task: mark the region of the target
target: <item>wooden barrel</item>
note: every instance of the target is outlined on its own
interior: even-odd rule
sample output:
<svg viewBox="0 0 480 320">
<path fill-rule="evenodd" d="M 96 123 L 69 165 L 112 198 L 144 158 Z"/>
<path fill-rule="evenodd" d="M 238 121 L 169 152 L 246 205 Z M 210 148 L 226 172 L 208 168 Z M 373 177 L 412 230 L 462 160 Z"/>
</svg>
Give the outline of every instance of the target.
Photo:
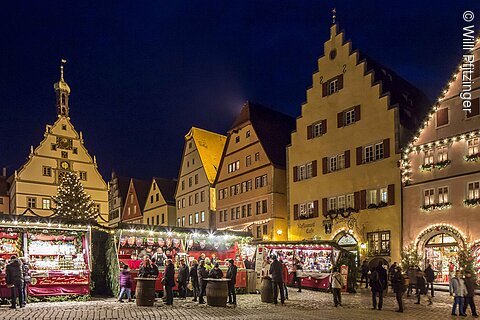
<svg viewBox="0 0 480 320">
<path fill-rule="evenodd" d="M 227 300 L 228 296 L 228 279 L 210 279 L 209 277 L 206 289 L 207 304 L 211 306 L 226 307 Z"/>
<path fill-rule="evenodd" d="M 263 278 L 262 280 L 261 295 L 261 301 L 267 303 L 273 303 L 273 288 L 271 279 L 267 278 Z"/>
<path fill-rule="evenodd" d="M 135 292 L 136 300 L 136 306 L 153 306 L 155 301 L 155 286 L 156 278 L 136 278 L 137 282 L 136 283 L 136 288 Z"/>
</svg>

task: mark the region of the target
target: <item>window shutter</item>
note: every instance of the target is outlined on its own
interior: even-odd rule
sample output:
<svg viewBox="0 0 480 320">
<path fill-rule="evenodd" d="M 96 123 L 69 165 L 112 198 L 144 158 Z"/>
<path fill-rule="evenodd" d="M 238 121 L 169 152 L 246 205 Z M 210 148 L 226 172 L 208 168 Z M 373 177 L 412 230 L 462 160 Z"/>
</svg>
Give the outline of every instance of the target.
<svg viewBox="0 0 480 320">
<path fill-rule="evenodd" d="M 294 166 L 293 169 L 293 181 L 296 182 L 298 181 L 298 166 Z"/>
<path fill-rule="evenodd" d="M 360 210 L 360 192 L 354 192 L 354 209 L 356 210 Z"/>
<path fill-rule="evenodd" d="M 349 168 L 350 166 L 350 150 L 346 150 L 344 153 L 345 161 L 345 168 Z"/>
<path fill-rule="evenodd" d="M 307 126 L 307 140 L 312 139 L 312 125 L 308 125 L 310 126 Z"/>
<path fill-rule="evenodd" d="M 363 148 L 361 147 L 357 147 L 356 150 L 356 163 L 357 165 L 361 165 L 362 163 L 362 158 Z"/>
<path fill-rule="evenodd" d="M 317 160 L 313 160 L 315 161 L 312 161 L 312 177 L 316 177 L 317 175 Z"/>
<path fill-rule="evenodd" d="M 294 204 L 294 220 L 298 220 L 299 209 L 298 204 Z"/>
<path fill-rule="evenodd" d="M 328 95 L 328 82 L 324 82 L 322 85 L 322 97 L 324 97 Z"/>
<path fill-rule="evenodd" d="M 446 108 L 440 109 L 436 111 L 436 125 L 437 127 L 446 125 L 449 123 L 448 114 L 448 107 Z"/>
<path fill-rule="evenodd" d="M 355 118 L 355 122 L 360 120 L 361 118 L 361 110 L 360 105 L 358 105 L 354 107 Z"/>
<path fill-rule="evenodd" d="M 478 61 L 474 61 L 473 65 L 474 67 L 473 73 L 472 75 L 472 79 L 475 78 L 479 77 L 480 75 L 480 60 L 476 60 Z"/>
<path fill-rule="evenodd" d="M 326 134 L 327 132 L 327 119 L 323 119 L 325 120 L 322 120 L 322 134 Z"/>
<path fill-rule="evenodd" d="M 385 138 L 383 142 L 384 152 L 384 158 L 389 158 L 390 156 L 390 140 L 388 137 L 386 140 Z"/>
<path fill-rule="evenodd" d="M 343 87 L 343 74 L 339 74 L 341 75 L 337 76 L 338 82 L 338 90 L 341 90 Z"/>
<path fill-rule="evenodd" d="M 480 113 L 480 98 L 477 98 L 472 100 L 471 108 L 471 112 L 467 112 L 467 118 L 468 118 L 479 115 Z"/>
<path fill-rule="evenodd" d="M 366 202 L 367 204 L 366 197 L 366 190 L 361 190 L 360 193 L 360 209 L 366 209 Z"/>
<path fill-rule="evenodd" d="M 323 198 L 322 201 L 322 211 L 324 216 L 326 217 L 327 215 L 327 198 Z"/>
<path fill-rule="evenodd" d="M 325 157 L 323 158 L 322 159 L 322 173 L 325 174 L 329 171 L 328 170 L 327 165 L 328 159 L 329 158 Z"/>
<path fill-rule="evenodd" d="M 337 128 L 343 127 L 343 114 L 345 113 L 341 112 L 337 114 Z"/>
<path fill-rule="evenodd" d="M 395 203 L 395 186 L 394 184 L 390 184 L 389 186 L 388 184 L 387 194 L 388 192 L 388 205 L 394 205 Z"/>
<path fill-rule="evenodd" d="M 319 214 L 318 205 L 318 200 L 315 200 L 314 203 L 313 218 L 318 218 Z"/>
</svg>

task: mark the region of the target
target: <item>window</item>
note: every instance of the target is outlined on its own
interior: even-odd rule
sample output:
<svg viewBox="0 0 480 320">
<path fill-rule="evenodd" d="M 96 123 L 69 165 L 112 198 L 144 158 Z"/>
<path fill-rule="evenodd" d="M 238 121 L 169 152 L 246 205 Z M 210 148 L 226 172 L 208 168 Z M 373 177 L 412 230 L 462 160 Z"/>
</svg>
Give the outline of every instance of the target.
<svg viewBox="0 0 480 320">
<path fill-rule="evenodd" d="M 193 197 L 191 194 L 188 199 L 189 199 L 189 203 L 188 201 L 189 206 L 192 206 L 193 202 Z"/>
<path fill-rule="evenodd" d="M 244 218 L 246 217 L 246 205 L 242 205 L 241 210 L 241 217 Z"/>
<path fill-rule="evenodd" d="M 246 138 L 249 138 L 250 136 L 250 130 L 247 130 L 246 133 Z"/>
<path fill-rule="evenodd" d="M 27 200 L 27 204 L 28 208 L 36 208 L 36 198 L 32 197 L 28 197 Z"/>
<path fill-rule="evenodd" d="M 235 142 L 238 143 L 240 142 L 240 138 L 238 135 L 235 139 Z"/>
<path fill-rule="evenodd" d="M 330 95 L 338 91 L 339 89 L 338 83 L 338 79 L 334 79 L 330 81 L 329 80 L 328 87 L 328 94 Z"/>
<path fill-rule="evenodd" d="M 249 156 L 246 156 L 246 167 L 249 167 L 250 166 L 252 162 L 251 155 L 247 155 Z"/>
<path fill-rule="evenodd" d="M 189 166 L 189 161 L 187 161 L 187 169 Z"/>
<path fill-rule="evenodd" d="M 199 200 L 199 194 L 197 193 L 195 193 L 194 198 L 195 204 L 198 204 Z"/>
<path fill-rule="evenodd" d="M 365 161 L 363 162 L 368 163 L 374 161 L 374 159 L 373 146 L 366 146 L 364 149 L 364 157 Z"/>
<path fill-rule="evenodd" d="M 78 154 L 78 149 L 79 148 L 75 147 L 73 149 L 73 154 Z"/>
<path fill-rule="evenodd" d="M 147 225 L 151 224 L 150 223 L 150 218 L 147 218 Z"/>
<path fill-rule="evenodd" d="M 228 197 L 228 188 L 224 188 L 224 189 L 219 190 L 219 199 L 221 199 L 219 200 L 224 199 Z"/>
<path fill-rule="evenodd" d="M 319 122 L 312 124 L 312 137 L 318 137 L 322 135 L 323 133 L 322 121 L 319 121 Z"/>
<path fill-rule="evenodd" d="M 181 226 L 181 219 L 179 218 L 177 218 L 177 226 Z"/>
<path fill-rule="evenodd" d="M 195 224 L 198 224 L 199 222 L 199 214 L 197 211 L 195 214 Z"/>
<path fill-rule="evenodd" d="M 2 198 L 0 198 L 0 204 L 4 204 L 4 199 Z"/>
<path fill-rule="evenodd" d="M 449 198 L 448 194 L 449 192 L 448 187 L 441 187 L 439 188 L 438 189 L 438 204 L 445 204 L 449 203 Z"/>
<path fill-rule="evenodd" d="M 231 220 L 234 220 L 235 218 L 235 210 L 233 207 L 231 210 Z"/>
<path fill-rule="evenodd" d="M 159 193 L 157 193 L 156 196 L 156 200 L 158 203 L 159 199 Z"/>
<path fill-rule="evenodd" d="M 437 162 L 443 162 L 447 160 L 448 160 L 448 148 L 447 146 L 444 146 L 437 148 Z"/>
<path fill-rule="evenodd" d="M 67 157 L 68 159 L 68 152 L 66 151 L 62 151 L 61 153 L 61 157 L 66 159 Z"/>
<path fill-rule="evenodd" d="M 247 191 L 248 191 L 252 190 L 252 180 L 250 179 L 251 180 L 247 180 Z"/>
<path fill-rule="evenodd" d="M 165 216 L 166 215 L 162 214 L 162 219 L 161 220 L 162 222 L 160 223 L 164 224 L 165 222 Z"/>
<path fill-rule="evenodd" d="M 368 193 L 368 205 L 376 205 L 378 204 L 377 191 L 378 190 L 369 190 Z"/>
<path fill-rule="evenodd" d="M 134 213 L 135 215 L 137 211 L 137 207 L 135 204 L 134 206 Z"/>
<path fill-rule="evenodd" d="M 87 180 L 87 172 L 83 171 L 80 171 L 79 174 L 80 178 L 79 176 L 80 180 L 85 181 Z"/>
<path fill-rule="evenodd" d="M 256 215 L 259 215 L 261 212 L 261 201 L 257 201 L 256 204 Z"/>
<path fill-rule="evenodd" d="M 262 200 L 262 213 L 267 213 L 268 208 L 267 201 L 268 200 Z"/>
<path fill-rule="evenodd" d="M 56 144 L 52 143 L 51 146 L 51 150 L 56 151 L 57 149 Z"/>
<path fill-rule="evenodd" d="M 43 166 L 42 171 L 43 176 L 51 176 L 52 174 L 52 168 L 47 166 Z"/>
<path fill-rule="evenodd" d="M 191 213 L 189 216 L 189 225 L 192 225 L 193 223 L 193 217 Z"/>
<path fill-rule="evenodd" d="M 43 198 L 42 201 L 42 209 L 51 209 L 51 200 L 49 199 Z"/>
<path fill-rule="evenodd" d="M 182 198 L 182 208 L 185 208 L 186 206 L 186 199 L 184 198 Z"/>
<path fill-rule="evenodd" d="M 260 159 L 260 153 L 258 152 L 256 153 L 255 154 L 255 161 L 259 161 Z"/>
<path fill-rule="evenodd" d="M 156 183 L 153 183 L 153 190 L 156 190 Z"/>
<path fill-rule="evenodd" d="M 347 194 L 346 197 L 346 207 L 349 208 L 355 208 L 355 205 L 354 194 Z"/>
<path fill-rule="evenodd" d="M 205 191 L 201 191 L 200 194 L 200 202 L 204 202 L 205 200 Z"/>
<path fill-rule="evenodd" d="M 383 142 L 381 143 L 379 143 L 375 144 L 375 160 L 383 159 L 384 157 L 384 146 Z"/>
<path fill-rule="evenodd" d="M 310 162 L 306 164 L 306 176 L 307 180 L 308 178 L 312 178 L 313 176 L 313 167 L 312 162 Z"/>
<path fill-rule="evenodd" d="M 339 169 L 344 169 L 345 167 L 345 155 L 343 154 L 339 154 L 337 157 L 338 169 L 341 170 Z"/>
<path fill-rule="evenodd" d="M 184 227 L 185 225 L 185 216 L 182 217 L 182 222 L 181 226 Z"/>
<path fill-rule="evenodd" d="M 469 200 L 473 200 L 480 199 L 480 181 L 475 181 L 477 182 L 472 182 L 468 183 L 468 188 L 467 193 L 468 191 L 467 198 Z"/>
<path fill-rule="evenodd" d="M 192 177 L 189 177 L 188 182 L 188 186 L 191 187 L 192 187 Z"/>
<path fill-rule="evenodd" d="M 230 195 L 232 196 L 236 195 L 235 190 L 235 185 L 231 185 L 233 186 L 230 186 Z"/>
<path fill-rule="evenodd" d="M 252 216 L 252 204 L 247 204 L 247 215 L 248 217 Z"/>
<path fill-rule="evenodd" d="M 469 156 L 474 155 L 479 153 L 479 144 L 480 138 L 475 138 L 467 141 L 467 152 Z"/>
<path fill-rule="evenodd" d="M 223 222 L 223 211 L 219 211 L 219 222 Z"/>
<path fill-rule="evenodd" d="M 443 108 L 436 111 L 436 126 L 439 127 L 444 126 L 449 124 L 449 115 L 448 108 Z"/>
<path fill-rule="evenodd" d="M 346 199 L 345 195 L 341 195 L 343 196 L 339 196 L 337 200 L 339 210 L 340 209 L 346 209 Z"/>
<path fill-rule="evenodd" d="M 61 129 L 63 130 L 67 130 L 67 126 L 64 124 L 62 124 Z"/>
<path fill-rule="evenodd" d="M 476 98 L 471 100 L 471 104 L 470 111 L 467 111 L 466 116 L 467 119 L 470 118 L 477 116 L 480 114 L 480 98 Z M 473 71 L 476 72 L 478 74 L 478 70 Z M 478 68 L 479 64 L 477 64 L 477 70 Z"/>
<path fill-rule="evenodd" d="M 424 190 L 424 206 L 426 206 L 433 205 L 435 202 L 435 192 L 433 188 L 432 189 L 428 189 Z"/>
<path fill-rule="evenodd" d="M 240 169 L 240 161 L 235 161 L 237 162 L 230 163 L 228 166 L 228 173 L 230 173 L 236 171 Z"/>
<path fill-rule="evenodd" d="M 189 149 L 193 148 L 192 147 L 192 141 L 190 141 L 188 145 Z"/>
<path fill-rule="evenodd" d="M 151 203 L 153 203 L 153 199 L 154 199 L 153 195 L 151 195 L 150 200 Z"/>
<path fill-rule="evenodd" d="M 224 212 L 224 221 L 227 221 L 228 217 L 228 213 L 226 209 Z"/>
<path fill-rule="evenodd" d="M 261 238 L 262 236 L 262 231 L 261 226 L 257 226 L 256 230 L 257 232 L 257 238 Z"/>
<path fill-rule="evenodd" d="M 425 151 L 424 160 L 424 165 L 434 164 L 434 153 L 433 149 L 430 149 Z"/>
<path fill-rule="evenodd" d="M 195 181 L 195 185 L 198 184 L 199 180 L 198 174 L 195 174 L 195 179 L 194 177 Z"/>
<path fill-rule="evenodd" d="M 181 189 L 184 190 L 185 188 L 185 182 L 186 181 L 182 180 L 181 185 Z"/>
<path fill-rule="evenodd" d="M 298 167 L 299 172 L 298 173 L 298 180 L 302 180 L 306 179 L 306 166 L 304 165 Z"/>
<path fill-rule="evenodd" d="M 235 215 L 236 219 L 240 219 L 240 207 L 236 207 L 235 210 Z"/>
<path fill-rule="evenodd" d="M 355 121 L 355 109 L 351 109 L 344 112 L 344 125 L 346 126 L 354 123 Z"/>
<path fill-rule="evenodd" d="M 307 207 L 305 203 L 301 204 L 299 204 L 299 217 L 302 218 L 308 218 L 307 209 Z"/>
<path fill-rule="evenodd" d="M 332 172 L 337 170 L 337 157 L 335 156 L 330 158 L 329 159 L 329 171 Z"/>
<path fill-rule="evenodd" d="M 263 228 L 262 232 L 264 233 L 262 234 L 266 234 L 264 235 L 268 234 L 268 225 L 267 226 L 266 224 L 262 226 Z"/>
<path fill-rule="evenodd" d="M 267 175 L 263 175 L 255 178 L 255 183 L 256 189 L 263 187 L 267 185 Z"/>
<path fill-rule="evenodd" d="M 241 183 L 241 193 L 243 193 L 247 191 L 246 189 L 247 187 L 247 182 L 245 181 Z"/>
<path fill-rule="evenodd" d="M 381 232 L 376 232 L 368 233 L 367 236 L 369 247 L 368 245 L 370 255 L 389 255 L 390 253 L 390 231 L 379 231 Z"/>
<path fill-rule="evenodd" d="M 328 201 L 328 210 L 336 210 L 337 208 L 337 198 L 335 197 L 331 198 L 329 198 Z"/>
<path fill-rule="evenodd" d="M 160 223 L 159 217 L 157 214 L 156 219 L 156 225 L 159 225 Z"/>
<path fill-rule="evenodd" d="M 178 209 L 181 209 L 181 201 L 179 200 L 178 199 L 177 204 Z"/>
<path fill-rule="evenodd" d="M 381 188 L 380 191 L 380 202 L 386 203 L 387 205 L 388 201 L 388 189 L 386 188 Z"/>
</svg>

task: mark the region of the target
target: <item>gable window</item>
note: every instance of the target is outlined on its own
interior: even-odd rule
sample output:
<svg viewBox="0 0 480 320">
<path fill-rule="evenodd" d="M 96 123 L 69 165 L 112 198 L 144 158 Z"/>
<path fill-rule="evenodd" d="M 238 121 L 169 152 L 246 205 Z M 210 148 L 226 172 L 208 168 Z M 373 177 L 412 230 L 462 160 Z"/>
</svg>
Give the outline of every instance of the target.
<svg viewBox="0 0 480 320">
<path fill-rule="evenodd" d="M 153 200 L 154 198 L 152 194 L 150 197 L 150 203 L 153 203 Z"/>
<path fill-rule="evenodd" d="M 194 196 L 195 200 L 195 204 L 198 204 L 199 200 L 199 194 L 197 193 L 195 193 L 195 198 Z"/>
<path fill-rule="evenodd" d="M 62 124 L 61 129 L 63 130 L 67 130 L 67 126 L 64 124 Z"/>
<path fill-rule="evenodd" d="M 238 135 L 235 139 L 235 142 L 238 143 L 240 142 L 240 138 Z"/>
<path fill-rule="evenodd" d="M 327 131 L 327 121 L 328 120 L 324 119 L 307 126 L 307 139 L 310 139 L 318 137 L 326 133 Z"/>
<path fill-rule="evenodd" d="M 156 183 L 153 183 L 153 190 L 156 190 Z"/>
<path fill-rule="evenodd" d="M 337 114 L 337 127 L 340 128 L 346 126 L 348 126 L 357 122 L 361 119 L 361 112 L 360 105 L 358 105 L 351 108 L 347 109 Z"/>
<path fill-rule="evenodd" d="M 189 177 L 188 182 L 188 186 L 191 187 L 192 187 L 192 177 Z"/>
<path fill-rule="evenodd" d="M 73 154 L 78 154 L 78 149 L 79 148 L 75 147 L 73 149 Z"/>
<path fill-rule="evenodd" d="M 252 164 L 252 160 L 251 155 L 247 155 L 249 156 L 246 156 L 246 167 L 248 167 Z"/>
<path fill-rule="evenodd" d="M 444 126 L 449 124 L 449 115 L 448 108 L 443 108 L 436 111 L 436 126 L 439 127 Z"/>
<path fill-rule="evenodd" d="M 57 149 L 56 144 L 52 143 L 51 146 L 51 150 L 56 151 Z"/>
<path fill-rule="evenodd" d="M 51 200 L 49 199 L 43 198 L 42 201 L 42 209 L 51 209 Z"/>
<path fill-rule="evenodd" d="M 228 173 L 230 173 L 236 171 L 240 169 L 240 161 L 236 161 L 234 162 L 229 164 L 228 167 Z"/>
<path fill-rule="evenodd" d="M 330 81 L 329 80 L 328 87 L 328 94 L 330 95 L 338 91 L 339 89 L 338 83 L 338 79 L 334 79 Z"/>
<path fill-rule="evenodd" d="M 255 154 L 255 161 L 259 161 L 260 159 L 260 153 L 258 152 L 256 153 Z"/>
<path fill-rule="evenodd" d="M 448 160 L 448 148 L 447 146 L 444 146 L 437 148 L 437 162 L 443 162 L 447 160 Z"/>
<path fill-rule="evenodd" d="M 199 222 L 199 214 L 197 211 L 195 214 L 195 224 L 198 224 Z"/>
<path fill-rule="evenodd" d="M 27 200 L 27 204 L 28 208 L 36 208 L 36 198 L 32 197 L 28 197 Z"/>
<path fill-rule="evenodd" d="M 205 211 L 202 211 L 201 214 L 201 222 L 205 222 Z"/>
<path fill-rule="evenodd" d="M 480 138 L 475 138 L 467 141 L 467 153 L 469 156 L 474 155 L 479 153 L 479 146 Z"/>
<path fill-rule="evenodd" d="M 441 187 L 439 188 L 438 189 L 438 204 L 445 204 L 449 203 L 449 191 L 448 187 Z"/>
<path fill-rule="evenodd" d="M 432 149 L 428 149 L 430 150 L 426 150 L 424 156 L 424 165 L 434 164 L 434 150 Z"/>
<path fill-rule="evenodd" d="M 250 130 L 247 130 L 246 133 L 246 138 L 249 138 L 250 136 Z"/>
<path fill-rule="evenodd" d="M 473 200 L 480 199 L 480 181 L 474 181 L 476 182 L 472 182 L 468 183 L 467 192 L 467 199 L 469 200 Z"/>
<path fill-rule="evenodd" d="M 322 122 L 318 122 L 314 124 L 313 123 L 312 128 L 313 132 L 312 133 L 313 137 L 317 137 L 321 135 L 322 133 Z"/>
<path fill-rule="evenodd" d="M 159 193 L 157 193 L 156 196 L 156 200 L 154 200 L 158 202 L 159 200 Z"/>
<path fill-rule="evenodd" d="M 52 168 L 47 166 L 43 166 L 42 171 L 43 176 L 51 176 L 52 174 Z"/>
<path fill-rule="evenodd" d="M 424 192 L 424 206 L 427 206 L 434 205 L 435 201 L 435 191 L 432 187 L 431 189 L 425 189 Z"/>
<path fill-rule="evenodd" d="M 186 181 L 182 180 L 181 185 L 182 190 L 186 189 L 185 188 L 185 182 Z"/>
<path fill-rule="evenodd" d="M 200 202 L 204 202 L 205 200 L 205 191 L 201 191 L 200 194 Z"/>
<path fill-rule="evenodd" d="M 87 180 L 87 172 L 83 171 L 79 171 L 79 176 L 80 180 L 85 181 Z"/>
<path fill-rule="evenodd" d="M 195 174 L 194 178 L 195 182 L 195 184 L 198 184 L 199 180 L 198 174 Z"/>
</svg>

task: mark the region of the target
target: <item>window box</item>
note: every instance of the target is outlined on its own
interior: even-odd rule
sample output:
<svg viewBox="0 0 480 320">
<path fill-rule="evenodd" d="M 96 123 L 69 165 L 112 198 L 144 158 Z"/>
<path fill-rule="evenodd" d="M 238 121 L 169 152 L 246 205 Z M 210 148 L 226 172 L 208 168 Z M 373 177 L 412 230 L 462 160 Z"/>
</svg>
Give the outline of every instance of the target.
<svg viewBox="0 0 480 320">
<path fill-rule="evenodd" d="M 373 203 L 369 204 L 367 208 L 370 209 L 378 209 L 384 207 L 385 207 L 389 204 L 385 203 L 387 202 L 381 201 L 377 204 Z"/>
<path fill-rule="evenodd" d="M 468 207 L 475 207 L 479 205 L 480 205 L 480 198 L 475 198 L 477 199 L 468 199 L 464 200 L 464 205 Z"/>
<path fill-rule="evenodd" d="M 465 156 L 464 158 L 466 162 L 476 162 L 480 160 L 480 153 L 475 153 L 477 154 L 473 154 Z"/>
<path fill-rule="evenodd" d="M 449 202 L 445 202 L 447 203 L 437 204 L 435 204 L 425 205 L 421 207 L 421 210 L 425 212 L 430 212 L 430 211 L 447 209 L 451 207 L 453 205 Z"/>
<path fill-rule="evenodd" d="M 451 164 L 451 160 L 445 160 L 440 162 L 434 163 L 423 164 L 420 166 L 420 170 L 423 171 L 431 171 L 435 168 L 436 169 L 441 170 L 445 168 Z"/>
</svg>

